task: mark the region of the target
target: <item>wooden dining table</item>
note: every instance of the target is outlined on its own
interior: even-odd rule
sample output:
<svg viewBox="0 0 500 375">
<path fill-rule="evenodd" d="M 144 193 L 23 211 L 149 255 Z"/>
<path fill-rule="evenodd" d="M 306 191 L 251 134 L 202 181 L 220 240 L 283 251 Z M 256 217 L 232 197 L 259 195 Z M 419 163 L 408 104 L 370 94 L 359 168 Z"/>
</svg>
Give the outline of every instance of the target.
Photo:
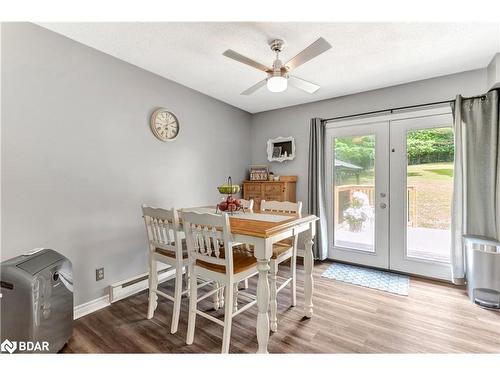
<svg viewBox="0 0 500 375">
<path fill-rule="evenodd" d="M 258 276 L 257 291 L 257 302 L 258 312 L 256 326 L 258 349 L 257 353 L 268 353 L 269 329 L 270 325 L 269 321 L 270 287 L 268 279 L 269 264 L 273 251 L 273 244 L 287 238 L 303 233 L 304 249 L 304 316 L 310 319 L 313 315 L 313 305 L 312 301 L 313 291 L 313 254 L 312 249 L 317 217 L 313 215 L 300 216 L 287 214 L 253 212 L 237 212 L 229 216 L 233 241 L 253 245 L 253 254 L 257 261 Z M 191 211 L 207 213 L 216 213 L 215 207 L 206 206 L 180 209 L 181 219 L 183 211 Z"/>
</svg>

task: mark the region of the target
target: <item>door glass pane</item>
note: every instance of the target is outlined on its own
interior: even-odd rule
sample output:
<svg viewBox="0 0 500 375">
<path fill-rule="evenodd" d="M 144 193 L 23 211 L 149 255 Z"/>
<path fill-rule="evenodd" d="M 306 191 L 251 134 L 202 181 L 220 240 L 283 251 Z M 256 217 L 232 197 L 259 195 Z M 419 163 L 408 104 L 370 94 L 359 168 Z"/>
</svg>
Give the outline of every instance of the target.
<svg viewBox="0 0 500 375">
<path fill-rule="evenodd" d="M 451 214 L 451 205 L 453 186 L 453 167 L 454 151 L 453 132 L 450 127 L 415 130 L 407 132 L 407 191 L 406 198 L 407 226 L 407 256 L 431 261 L 450 262 L 450 250 L 451 234 L 450 230 Z"/>
<path fill-rule="evenodd" d="M 375 194 L 375 135 L 364 135 L 362 136 L 354 136 L 338 137 L 334 139 L 334 173 L 335 179 L 334 200 L 334 246 L 370 252 L 374 252 L 375 232 L 374 198 Z"/>
</svg>

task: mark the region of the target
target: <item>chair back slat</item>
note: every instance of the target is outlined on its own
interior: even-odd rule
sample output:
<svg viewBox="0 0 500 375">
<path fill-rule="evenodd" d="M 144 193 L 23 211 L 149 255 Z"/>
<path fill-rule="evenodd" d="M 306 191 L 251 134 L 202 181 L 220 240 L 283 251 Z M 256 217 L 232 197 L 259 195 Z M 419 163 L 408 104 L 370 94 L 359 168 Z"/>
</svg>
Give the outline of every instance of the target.
<svg viewBox="0 0 500 375">
<path fill-rule="evenodd" d="M 230 228 L 229 219 L 226 213 L 220 215 L 192 212 L 183 212 L 182 215 L 186 240 L 190 262 L 195 262 L 197 260 L 216 265 L 222 265 L 226 267 L 226 273 L 233 271 L 232 254 L 232 239 L 230 233 Z"/>
<path fill-rule="evenodd" d="M 150 224 L 152 231 L 153 236 L 152 237 L 153 242 L 159 245 L 171 245 L 175 240 L 173 234 L 173 229 L 170 222 L 164 219 L 159 219 L 154 217 L 150 219 Z"/>
<path fill-rule="evenodd" d="M 242 199 L 240 199 L 240 203 L 241 205 L 246 211 L 253 212 L 254 200 L 252 199 L 248 200 Z"/>
<path fill-rule="evenodd" d="M 301 217 L 302 206 L 302 202 L 294 202 L 282 201 L 284 202 L 276 201 L 270 201 L 262 200 L 260 206 L 261 212 L 266 213 L 264 212 L 273 213 L 271 212 L 280 213 L 285 213 L 296 214 Z"/>
<path fill-rule="evenodd" d="M 220 254 L 221 242 L 217 236 L 217 230 L 214 228 L 212 228 L 211 233 L 212 231 L 213 246 L 216 259 L 220 257 Z"/>
<path fill-rule="evenodd" d="M 148 240 L 150 244 L 151 250 L 158 248 L 171 251 L 175 253 L 177 259 L 182 259 L 182 249 L 181 240 L 179 234 L 180 228 L 179 219 L 177 211 L 173 208 L 169 210 L 160 208 L 156 208 L 143 205 L 142 210 L 148 236 Z"/>
</svg>

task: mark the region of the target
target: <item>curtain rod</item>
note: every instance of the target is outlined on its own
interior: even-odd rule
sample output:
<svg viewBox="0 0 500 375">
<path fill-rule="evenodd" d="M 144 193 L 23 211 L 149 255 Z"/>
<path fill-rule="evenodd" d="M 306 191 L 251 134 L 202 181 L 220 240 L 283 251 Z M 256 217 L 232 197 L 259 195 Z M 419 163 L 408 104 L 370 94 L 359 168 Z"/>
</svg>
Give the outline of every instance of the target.
<svg viewBox="0 0 500 375">
<path fill-rule="evenodd" d="M 454 99 L 452 100 L 441 101 L 422 104 L 407 106 L 381 110 L 367 112 L 351 115 L 322 119 L 326 122 L 347 118 L 361 116 L 379 113 L 391 111 L 389 112 L 393 113 L 393 111 L 408 109 L 426 106 L 430 106 L 442 104 L 450 104 L 455 101 Z M 482 98 L 486 96 L 485 94 L 464 98 L 464 100 L 479 98 Z"/>
</svg>

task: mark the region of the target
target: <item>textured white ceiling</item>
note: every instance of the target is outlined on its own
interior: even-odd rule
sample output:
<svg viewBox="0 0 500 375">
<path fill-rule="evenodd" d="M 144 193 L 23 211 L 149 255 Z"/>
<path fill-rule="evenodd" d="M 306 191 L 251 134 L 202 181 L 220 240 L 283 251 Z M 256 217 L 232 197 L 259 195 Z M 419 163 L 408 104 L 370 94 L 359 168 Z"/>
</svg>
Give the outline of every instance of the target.
<svg viewBox="0 0 500 375">
<path fill-rule="evenodd" d="M 500 48 L 500 29 L 497 23 L 277 23 L 139 23 L 41 23 L 42 26 L 130 63 L 252 113 L 335 97 L 427 78 L 485 67 Z M 264 73 L 222 56 L 225 49 L 231 49 L 270 66 L 274 57 L 268 46 L 269 41 L 276 38 L 284 39 L 286 43 L 281 59 L 285 62 L 320 36 L 329 41 L 333 48 L 295 70 L 294 75 L 321 85 L 321 89 L 313 94 L 308 94 L 291 87 L 284 93 L 269 93 L 265 87 L 250 96 L 242 96 L 241 92 L 265 77 Z"/>
</svg>

